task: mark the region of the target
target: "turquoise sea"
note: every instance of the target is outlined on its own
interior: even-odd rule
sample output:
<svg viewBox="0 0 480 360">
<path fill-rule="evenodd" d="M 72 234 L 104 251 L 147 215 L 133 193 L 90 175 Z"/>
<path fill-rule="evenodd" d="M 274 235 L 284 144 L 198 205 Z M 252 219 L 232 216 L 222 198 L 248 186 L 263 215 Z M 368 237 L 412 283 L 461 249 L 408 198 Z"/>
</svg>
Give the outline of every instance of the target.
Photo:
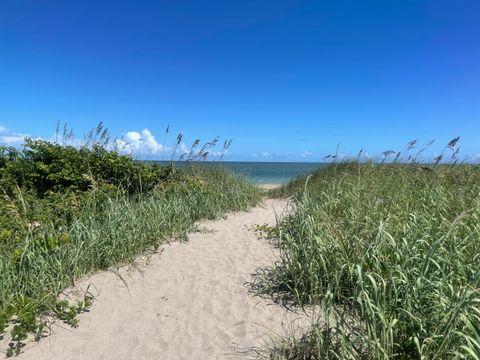
<svg viewBox="0 0 480 360">
<path fill-rule="evenodd" d="M 235 173 L 243 175 L 247 177 L 251 181 L 258 184 L 281 184 L 286 183 L 293 178 L 311 173 L 326 165 L 325 163 L 288 162 L 232 162 L 225 161 L 221 162 L 201 162 L 202 165 L 209 166 L 222 166 Z M 181 167 L 186 165 L 186 162 L 175 162 L 175 165 Z"/>
</svg>

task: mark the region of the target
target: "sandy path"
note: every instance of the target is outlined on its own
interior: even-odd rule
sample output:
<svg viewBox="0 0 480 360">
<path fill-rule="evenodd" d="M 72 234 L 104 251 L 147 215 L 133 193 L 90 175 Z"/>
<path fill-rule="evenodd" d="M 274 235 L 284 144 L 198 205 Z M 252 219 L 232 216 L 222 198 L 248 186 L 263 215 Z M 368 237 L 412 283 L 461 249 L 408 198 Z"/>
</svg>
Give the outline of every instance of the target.
<svg viewBox="0 0 480 360">
<path fill-rule="evenodd" d="M 111 272 L 100 272 L 82 281 L 78 286 L 84 288 L 90 283 L 98 295 L 89 313 L 80 315 L 80 326 L 76 329 L 61 325 L 53 326 L 54 334 L 38 343 L 31 344 L 19 358 L 24 359 L 216 359 L 244 358 L 248 355 L 237 352 L 253 346 L 260 346 L 276 332 L 282 332 L 282 323 L 289 324 L 300 316 L 289 312 L 267 300 L 250 295 L 246 283 L 251 280 L 251 275 L 259 266 L 270 265 L 275 255 L 270 245 L 264 240 L 259 240 L 251 227 L 257 224 L 275 224 L 275 213 L 281 213 L 286 205 L 284 200 L 267 200 L 263 206 L 244 212 L 229 215 L 227 219 L 206 222 L 199 225 L 207 231 L 190 234 L 188 243 L 173 243 L 164 247 L 163 252 L 152 257 L 148 265 L 140 267 L 143 271 L 122 269 L 121 274 L 128 286 L 117 276 Z"/>
</svg>

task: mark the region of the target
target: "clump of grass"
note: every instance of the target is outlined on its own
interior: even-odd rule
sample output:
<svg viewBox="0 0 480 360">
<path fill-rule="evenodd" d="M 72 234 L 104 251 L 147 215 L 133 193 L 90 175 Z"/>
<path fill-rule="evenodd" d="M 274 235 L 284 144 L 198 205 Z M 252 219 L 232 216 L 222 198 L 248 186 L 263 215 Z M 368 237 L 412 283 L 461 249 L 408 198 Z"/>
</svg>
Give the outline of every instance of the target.
<svg viewBox="0 0 480 360">
<path fill-rule="evenodd" d="M 272 348 L 271 358 L 280 359 L 479 359 L 480 348 L 480 170 L 478 166 L 463 164 L 438 164 L 418 166 L 415 162 L 407 163 L 393 162 L 381 164 L 352 162 L 332 164 L 303 180 L 303 186 L 295 187 L 301 180 L 291 183 L 296 211 L 278 225 L 277 230 L 282 260 L 263 279 L 269 283 L 261 288 L 286 292 L 301 305 L 315 305 L 322 314 L 309 333 L 301 339 L 290 339 Z M 459 139 L 447 146 L 454 147 Z"/>
</svg>

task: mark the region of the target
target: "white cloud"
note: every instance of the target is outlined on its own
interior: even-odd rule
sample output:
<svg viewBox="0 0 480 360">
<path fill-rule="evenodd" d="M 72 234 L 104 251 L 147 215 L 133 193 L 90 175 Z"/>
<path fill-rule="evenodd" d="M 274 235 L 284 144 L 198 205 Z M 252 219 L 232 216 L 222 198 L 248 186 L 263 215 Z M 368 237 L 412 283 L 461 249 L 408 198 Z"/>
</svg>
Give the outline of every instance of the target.
<svg viewBox="0 0 480 360">
<path fill-rule="evenodd" d="M 131 132 L 127 132 L 124 136 L 124 138 L 127 142 L 132 143 L 132 142 L 134 143 L 140 141 L 142 136 L 141 135 L 140 133 L 133 131 L 129 131 Z"/>
<path fill-rule="evenodd" d="M 120 151 L 136 155 L 146 155 L 148 154 L 157 155 L 167 151 L 162 144 L 158 143 L 154 136 L 149 130 L 145 128 L 141 132 L 131 131 L 124 134 L 121 139 L 117 139 L 114 144 Z"/>
<path fill-rule="evenodd" d="M 479 154 L 473 155 L 471 161 L 475 162 L 477 162 L 475 163 L 480 162 L 480 152 Z"/>
<path fill-rule="evenodd" d="M 180 144 L 179 151 L 180 154 L 187 153 L 190 151 L 185 144 L 185 143 L 181 142 L 183 143 Z M 166 152 L 168 152 L 168 149 L 166 149 Z"/>
<path fill-rule="evenodd" d="M 270 157 L 273 155 L 271 153 L 267 152 L 263 152 L 262 155 L 264 157 Z"/>
<path fill-rule="evenodd" d="M 30 136 L 29 134 L 25 134 L 12 132 L 8 129 L 2 126 L 0 126 L 0 145 L 9 146 L 21 146 L 24 142 L 25 138 Z"/>
<path fill-rule="evenodd" d="M 303 158 L 309 157 L 313 155 L 313 153 L 309 151 L 306 151 L 302 153 L 301 156 Z"/>
</svg>

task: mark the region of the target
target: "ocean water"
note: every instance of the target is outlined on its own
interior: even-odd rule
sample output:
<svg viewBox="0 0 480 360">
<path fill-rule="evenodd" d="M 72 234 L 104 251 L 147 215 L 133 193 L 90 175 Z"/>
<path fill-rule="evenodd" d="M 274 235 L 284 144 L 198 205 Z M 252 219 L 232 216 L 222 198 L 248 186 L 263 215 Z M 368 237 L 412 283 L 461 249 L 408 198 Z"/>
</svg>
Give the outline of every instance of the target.
<svg viewBox="0 0 480 360">
<path fill-rule="evenodd" d="M 306 175 L 313 172 L 326 165 L 325 163 L 286 162 L 231 162 L 225 161 L 223 162 L 202 162 L 201 164 L 207 166 L 222 166 L 233 172 L 244 176 L 254 183 L 261 184 L 284 184 L 296 177 Z M 184 162 L 175 162 L 175 165 L 182 167 L 187 164 Z"/>
<path fill-rule="evenodd" d="M 321 167 L 326 165 L 323 163 L 312 163 L 290 162 L 223 162 L 223 166 L 235 173 L 243 175 L 247 177 L 251 181 L 258 184 L 282 184 L 286 183 L 292 179 L 301 176 L 309 174 L 317 170 Z"/>
</svg>

